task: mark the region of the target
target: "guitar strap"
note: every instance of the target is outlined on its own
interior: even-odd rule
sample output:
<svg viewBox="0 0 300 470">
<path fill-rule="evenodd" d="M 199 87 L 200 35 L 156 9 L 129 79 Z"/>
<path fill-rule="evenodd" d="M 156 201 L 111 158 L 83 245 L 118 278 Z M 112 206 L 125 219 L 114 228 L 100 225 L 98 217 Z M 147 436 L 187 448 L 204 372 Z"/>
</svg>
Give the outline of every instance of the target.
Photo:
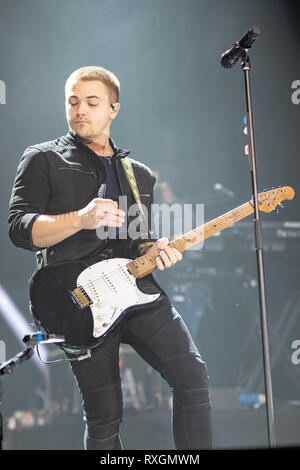
<svg viewBox="0 0 300 470">
<path fill-rule="evenodd" d="M 125 173 L 133 194 L 136 202 L 139 206 L 140 212 L 145 224 L 145 228 L 146 226 L 149 238 L 152 238 L 153 232 L 150 231 L 148 226 L 148 222 L 146 218 L 140 198 L 140 194 L 137 185 L 136 180 L 130 159 L 126 157 L 125 157 L 121 159 L 121 160 Z"/>
<path fill-rule="evenodd" d="M 36 254 L 37 268 L 40 269 L 46 264 L 46 249 L 44 249 L 36 252 Z"/>
<path fill-rule="evenodd" d="M 139 191 L 137 185 L 136 180 L 132 166 L 132 165 L 128 157 L 121 158 L 121 160 L 126 176 L 130 186 L 136 202 L 138 204 L 140 211 L 144 217 L 146 217 L 145 216 L 141 202 L 140 197 Z"/>
<path fill-rule="evenodd" d="M 145 221 L 145 216 L 141 202 L 140 196 L 131 162 L 128 157 L 124 157 L 120 159 L 129 184 L 135 199 L 135 200 L 139 207 L 141 213 Z M 40 269 L 47 264 L 46 255 L 46 249 L 36 251 L 37 268 Z"/>
</svg>

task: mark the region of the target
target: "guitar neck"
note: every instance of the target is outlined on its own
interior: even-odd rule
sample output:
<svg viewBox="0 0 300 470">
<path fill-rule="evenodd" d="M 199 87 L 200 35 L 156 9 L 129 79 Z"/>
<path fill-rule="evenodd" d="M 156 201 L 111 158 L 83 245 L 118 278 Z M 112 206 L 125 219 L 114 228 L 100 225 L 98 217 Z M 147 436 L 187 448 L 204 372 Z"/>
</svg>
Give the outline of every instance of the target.
<svg viewBox="0 0 300 470">
<path fill-rule="evenodd" d="M 169 246 L 176 248 L 178 251 L 183 252 L 188 249 L 206 239 L 209 238 L 253 213 L 254 209 L 250 201 L 242 205 L 195 229 L 170 242 Z M 157 266 L 155 260 L 158 255 L 160 250 L 154 246 L 150 248 L 146 254 L 138 258 L 127 264 L 127 268 L 132 275 L 136 278 L 140 278 L 149 274 L 155 270 Z"/>
</svg>

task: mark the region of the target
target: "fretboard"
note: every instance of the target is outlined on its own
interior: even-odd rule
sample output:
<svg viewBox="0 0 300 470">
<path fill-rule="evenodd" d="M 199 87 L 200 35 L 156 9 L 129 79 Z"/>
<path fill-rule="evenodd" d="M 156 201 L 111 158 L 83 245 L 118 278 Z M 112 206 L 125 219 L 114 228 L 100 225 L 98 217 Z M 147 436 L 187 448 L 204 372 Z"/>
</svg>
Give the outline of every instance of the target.
<svg viewBox="0 0 300 470">
<path fill-rule="evenodd" d="M 242 205 L 195 229 L 173 240 L 168 245 L 175 248 L 181 252 L 183 252 L 195 245 L 229 227 L 254 212 L 251 202 L 247 202 Z M 132 275 L 136 278 L 140 278 L 149 274 L 155 270 L 157 266 L 155 261 L 160 251 L 155 245 L 150 248 L 146 254 L 128 263 L 127 268 Z"/>
</svg>

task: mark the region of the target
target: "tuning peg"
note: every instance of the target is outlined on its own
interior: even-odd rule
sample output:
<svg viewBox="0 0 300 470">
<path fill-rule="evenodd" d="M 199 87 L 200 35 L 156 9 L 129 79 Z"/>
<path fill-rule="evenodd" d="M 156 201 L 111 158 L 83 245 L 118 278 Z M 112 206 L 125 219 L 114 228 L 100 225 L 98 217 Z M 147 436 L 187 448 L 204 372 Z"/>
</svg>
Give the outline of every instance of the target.
<svg viewBox="0 0 300 470">
<path fill-rule="evenodd" d="M 281 203 L 279 203 L 279 206 L 282 208 L 284 208 L 284 205 Z"/>
</svg>

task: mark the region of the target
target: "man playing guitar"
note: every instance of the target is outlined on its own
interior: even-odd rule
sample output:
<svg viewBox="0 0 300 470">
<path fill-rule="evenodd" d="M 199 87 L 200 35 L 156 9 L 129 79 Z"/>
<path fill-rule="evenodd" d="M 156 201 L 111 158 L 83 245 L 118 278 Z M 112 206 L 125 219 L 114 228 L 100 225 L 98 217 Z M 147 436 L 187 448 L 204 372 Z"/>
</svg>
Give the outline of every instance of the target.
<svg viewBox="0 0 300 470">
<path fill-rule="evenodd" d="M 57 139 L 28 147 L 22 156 L 17 172 L 10 201 L 9 234 L 14 245 L 39 253 L 40 273 L 48 273 L 44 280 L 36 279 L 37 291 L 32 291 L 37 314 L 44 308 L 49 310 L 49 325 L 53 321 L 54 329 L 65 328 L 66 336 L 73 323 L 65 317 L 67 309 L 76 309 L 74 315 L 81 323 L 74 333 L 75 343 L 84 344 L 86 348 L 65 347 L 66 354 L 73 359 L 70 363 L 83 399 L 84 417 L 86 422 L 85 449 L 122 449 L 118 430 L 122 419 L 122 395 L 119 365 L 119 348 L 121 343 L 128 344 L 167 381 L 173 392 L 173 434 L 176 449 L 199 449 L 211 447 L 211 411 L 206 366 L 183 320 L 150 273 L 137 281 L 142 293 L 154 300 L 137 308 L 129 309 L 112 331 L 109 324 L 101 320 L 103 301 L 91 302 L 94 289 L 87 290 L 97 280 L 88 275 L 85 288 L 74 285 L 77 276 L 84 268 L 88 274 L 92 265 L 117 259 L 132 260 L 156 248 L 155 257 L 150 261 L 160 270 L 169 268 L 182 258 L 181 251 L 169 245 L 169 241 L 164 238 L 157 240 L 149 229 L 140 231 L 140 237 L 130 237 L 127 224 L 133 219 L 129 210 L 119 205 L 120 198 L 127 196 L 128 208 L 135 203 L 134 186 L 130 186 L 123 162 L 129 161 L 149 223 L 155 178 L 148 166 L 128 157 L 130 152 L 117 148 L 110 136 L 110 128 L 120 109 L 119 96 L 120 84 L 114 74 L 101 67 L 92 66 L 79 68 L 68 77 L 66 84 L 66 114 L 69 130 L 67 134 Z M 103 275 L 100 285 L 113 292 L 114 313 L 123 299 L 112 291 L 119 286 L 118 280 L 115 285 Z M 94 314 L 89 318 L 92 333 L 84 334 L 87 321 L 84 313 L 94 306 Z M 62 282 L 70 284 L 65 297 L 53 294 Z M 97 344 L 98 330 L 94 324 L 100 319 L 104 340 Z M 90 353 L 86 359 L 80 360 L 80 354 L 87 348 Z M 70 283 L 67 278 L 71 268 L 76 274 Z M 123 297 L 130 297 L 130 290 L 124 291 Z M 145 221 L 138 210 L 142 226 Z M 123 275 L 129 279 L 128 270 Z M 107 237 L 102 236 L 106 229 Z"/>
</svg>

